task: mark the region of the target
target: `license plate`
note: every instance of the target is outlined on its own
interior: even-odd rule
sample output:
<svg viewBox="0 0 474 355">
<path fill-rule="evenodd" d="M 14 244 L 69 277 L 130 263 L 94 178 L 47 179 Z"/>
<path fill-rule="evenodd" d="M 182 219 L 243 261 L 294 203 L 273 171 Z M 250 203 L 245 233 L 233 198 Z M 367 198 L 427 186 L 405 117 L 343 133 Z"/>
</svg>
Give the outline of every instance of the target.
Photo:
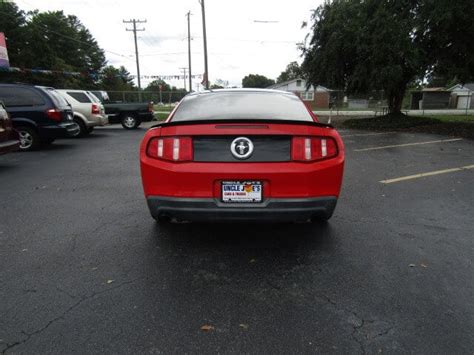
<svg viewBox="0 0 474 355">
<path fill-rule="evenodd" d="M 222 194 L 222 202 L 234 202 L 251 203 L 255 203 L 262 202 L 262 183 L 258 181 L 223 181 L 221 186 Z"/>
</svg>

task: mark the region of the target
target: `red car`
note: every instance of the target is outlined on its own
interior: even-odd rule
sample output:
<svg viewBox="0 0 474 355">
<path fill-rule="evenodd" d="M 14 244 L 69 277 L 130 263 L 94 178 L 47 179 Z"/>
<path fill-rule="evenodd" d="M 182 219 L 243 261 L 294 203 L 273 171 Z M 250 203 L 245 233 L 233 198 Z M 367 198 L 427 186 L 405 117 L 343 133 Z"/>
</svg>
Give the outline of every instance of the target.
<svg viewBox="0 0 474 355">
<path fill-rule="evenodd" d="M 339 134 L 332 126 L 320 123 L 313 114 L 295 94 L 281 91 L 248 89 L 206 91 L 187 95 L 174 110 L 165 122 L 155 126 L 147 132 L 141 144 L 140 153 L 141 172 L 144 191 L 151 214 L 158 221 L 298 221 L 328 220 L 332 215 L 340 192 L 343 175 L 344 159 L 344 146 Z"/>
<path fill-rule="evenodd" d="M 19 137 L 17 132 L 13 129 L 10 117 L 5 108 L 4 104 L 0 100 L 0 155 L 15 151 L 20 148 L 20 142 Z"/>
</svg>

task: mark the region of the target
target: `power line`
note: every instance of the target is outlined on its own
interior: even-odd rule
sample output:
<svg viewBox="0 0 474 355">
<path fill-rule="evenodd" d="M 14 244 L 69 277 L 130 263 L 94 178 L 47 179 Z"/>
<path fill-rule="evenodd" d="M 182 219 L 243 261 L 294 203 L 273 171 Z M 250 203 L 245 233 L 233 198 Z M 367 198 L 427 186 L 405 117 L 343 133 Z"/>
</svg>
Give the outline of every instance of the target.
<svg viewBox="0 0 474 355">
<path fill-rule="evenodd" d="M 135 53 L 136 56 L 137 74 L 138 87 L 140 91 L 141 89 L 140 70 L 139 59 L 138 50 L 137 39 L 137 35 L 136 33 L 140 31 L 145 31 L 145 28 L 137 29 L 136 24 L 139 23 L 146 23 L 146 19 L 144 20 L 140 20 L 132 19 L 130 20 L 123 20 L 123 23 L 130 24 L 128 23 L 133 23 L 133 29 L 130 29 L 126 28 L 126 31 L 132 31 L 134 35 Z M 139 90 L 139 98 L 141 102 L 141 95 Z"/>
</svg>

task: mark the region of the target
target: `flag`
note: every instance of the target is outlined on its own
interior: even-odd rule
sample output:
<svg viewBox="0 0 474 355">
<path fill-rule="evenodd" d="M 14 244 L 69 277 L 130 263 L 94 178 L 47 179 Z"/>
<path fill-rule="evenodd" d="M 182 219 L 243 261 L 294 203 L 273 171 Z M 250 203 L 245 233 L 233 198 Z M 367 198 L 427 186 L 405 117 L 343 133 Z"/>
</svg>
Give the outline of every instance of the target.
<svg viewBox="0 0 474 355">
<path fill-rule="evenodd" d="M 7 49 L 6 44 L 5 36 L 3 32 L 0 32 L 0 67 L 9 67 L 9 61 Z"/>
</svg>

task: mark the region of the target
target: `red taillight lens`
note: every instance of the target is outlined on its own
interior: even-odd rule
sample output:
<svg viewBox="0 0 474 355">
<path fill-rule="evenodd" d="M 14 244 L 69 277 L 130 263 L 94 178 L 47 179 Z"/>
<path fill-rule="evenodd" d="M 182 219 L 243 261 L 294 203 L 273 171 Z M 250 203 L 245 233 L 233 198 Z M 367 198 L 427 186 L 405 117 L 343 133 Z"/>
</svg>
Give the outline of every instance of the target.
<svg viewBox="0 0 474 355">
<path fill-rule="evenodd" d="M 92 106 L 92 108 L 91 113 L 94 114 L 100 114 L 100 108 L 98 104 L 93 103 Z"/>
<path fill-rule="evenodd" d="M 336 141 L 332 138 L 328 137 L 293 137 L 292 144 L 292 153 L 291 151 L 292 160 L 297 161 L 313 161 L 326 159 L 331 158 L 337 156 L 338 152 Z"/>
<path fill-rule="evenodd" d="M 46 114 L 49 119 L 60 122 L 62 119 L 61 111 L 60 111 L 56 109 L 50 109 L 46 111 Z"/>
<path fill-rule="evenodd" d="M 193 161 L 193 146 L 191 137 L 165 137 L 161 138 L 155 137 L 150 140 L 147 147 L 147 156 L 152 158 L 177 162 Z"/>
</svg>

